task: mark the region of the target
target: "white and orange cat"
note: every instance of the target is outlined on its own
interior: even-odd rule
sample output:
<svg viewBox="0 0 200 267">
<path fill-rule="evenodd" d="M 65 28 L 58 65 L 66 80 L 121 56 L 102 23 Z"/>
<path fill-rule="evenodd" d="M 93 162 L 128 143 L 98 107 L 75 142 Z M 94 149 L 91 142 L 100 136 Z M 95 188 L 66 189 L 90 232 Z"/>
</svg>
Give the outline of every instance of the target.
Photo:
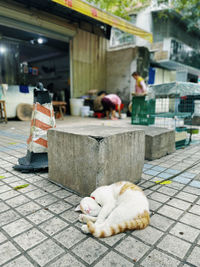
<svg viewBox="0 0 200 267">
<path fill-rule="evenodd" d="M 102 186 L 98 188 L 93 192 L 92 192 L 90 197 L 83 198 L 80 203 L 76 210 L 80 210 L 84 213 L 79 215 L 79 221 L 87 224 L 88 225 L 83 225 L 81 229 L 85 233 L 90 233 L 96 237 L 106 237 L 114 235 L 123 232 L 127 230 L 139 229 L 143 229 L 148 226 L 150 220 L 149 211 L 149 204 L 147 199 L 141 188 L 129 182 L 125 181 L 121 181 L 107 186 Z"/>
</svg>

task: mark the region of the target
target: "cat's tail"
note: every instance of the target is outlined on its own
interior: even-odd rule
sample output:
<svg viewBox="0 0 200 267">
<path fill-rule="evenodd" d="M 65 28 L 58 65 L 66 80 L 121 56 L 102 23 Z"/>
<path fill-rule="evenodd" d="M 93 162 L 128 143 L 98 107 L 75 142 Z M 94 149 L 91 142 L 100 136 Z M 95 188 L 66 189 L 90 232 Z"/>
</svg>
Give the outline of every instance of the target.
<svg viewBox="0 0 200 267">
<path fill-rule="evenodd" d="M 130 221 L 125 222 L 118 224 L 117 224 L 110 226 L 106 225 L 102 226 L 95 225 L 93 222 L 89 221 L 87 224 L 89 230 L 92 235 L 99 238 L 107 237 L 120 233 L 127 231 L 125 230 L 130 230 L 143 229 L 147 227 L 150 221 L 150 219 L 149 212 L 145 211 L 144 212 L 144 213 L 136 218 Z"/>
</svg>

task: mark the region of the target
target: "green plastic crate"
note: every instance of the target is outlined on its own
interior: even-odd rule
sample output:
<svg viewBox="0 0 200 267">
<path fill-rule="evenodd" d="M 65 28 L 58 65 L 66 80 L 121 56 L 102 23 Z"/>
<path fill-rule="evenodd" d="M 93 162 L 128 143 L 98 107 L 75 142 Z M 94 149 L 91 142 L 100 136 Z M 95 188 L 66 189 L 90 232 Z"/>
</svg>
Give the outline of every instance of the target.
<svg viewBox="0 0 200 267">
<path fill-rule="evenodd" d="M 145 96 L 133 96 L 132 101 L 132 112 L 131 123 L 137 125 L 145 125 L 154 124 L 155 118 L 152 116 L 151 115 L 155 114 L 155 100 L 151 100 L 147 101 L 145 100 Z"/>
</svg>

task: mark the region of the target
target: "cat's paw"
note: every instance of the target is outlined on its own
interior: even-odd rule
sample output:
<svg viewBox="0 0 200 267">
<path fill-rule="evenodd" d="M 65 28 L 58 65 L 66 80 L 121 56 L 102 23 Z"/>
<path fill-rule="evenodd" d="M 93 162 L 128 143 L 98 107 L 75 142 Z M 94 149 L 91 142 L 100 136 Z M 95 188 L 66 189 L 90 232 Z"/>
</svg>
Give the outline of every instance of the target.
<svg viewBox="0 0 200 267">
<path fill-rule="evenodd" d="M 83 214 L 80 214 L 78 220 L 79 218 L 79 221 L 83 223 L 87 223 L 88 219 L 87 220 L 87 215 Z"/>
<path fill-rule="evenodd" d="M 81 228 L 82 232 L 87 234 L 90 233 L 88 228 L 87 225 L 83 225 Z"/>
<path fill-rule="evenodd" d="M 83 218 L 83 214 L 80 214 L 78 218 L 79 222 L 83 222 L 82 223 L 84 222 Z"/>
</svg>

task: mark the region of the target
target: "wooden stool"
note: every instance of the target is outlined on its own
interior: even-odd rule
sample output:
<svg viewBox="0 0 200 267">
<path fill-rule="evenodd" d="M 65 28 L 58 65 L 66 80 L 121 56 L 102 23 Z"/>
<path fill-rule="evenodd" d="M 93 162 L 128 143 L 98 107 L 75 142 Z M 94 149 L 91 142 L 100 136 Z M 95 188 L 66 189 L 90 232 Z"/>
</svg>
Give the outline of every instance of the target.
<svg viewBox="0 0 200 267">
<path fill-rule="evenodd" d="M 0 100 L 0 119 L 1 121 L 5 121 L 5 123 L 7 123 L 7 119 L 6 108 L 5 101 L 4 100 Z"/>
<path fill-rule="evenodd" d="M 53 107 L 56 114 L 55 113 L 55 118 L 56 118 L 58 111 L 59 113 L 59 114 L 62 120 L 64 119 L 63 112 L 65 115 L 66 111 L 66 102 L 62 101 L 52 101 Z"/>
</svg>

